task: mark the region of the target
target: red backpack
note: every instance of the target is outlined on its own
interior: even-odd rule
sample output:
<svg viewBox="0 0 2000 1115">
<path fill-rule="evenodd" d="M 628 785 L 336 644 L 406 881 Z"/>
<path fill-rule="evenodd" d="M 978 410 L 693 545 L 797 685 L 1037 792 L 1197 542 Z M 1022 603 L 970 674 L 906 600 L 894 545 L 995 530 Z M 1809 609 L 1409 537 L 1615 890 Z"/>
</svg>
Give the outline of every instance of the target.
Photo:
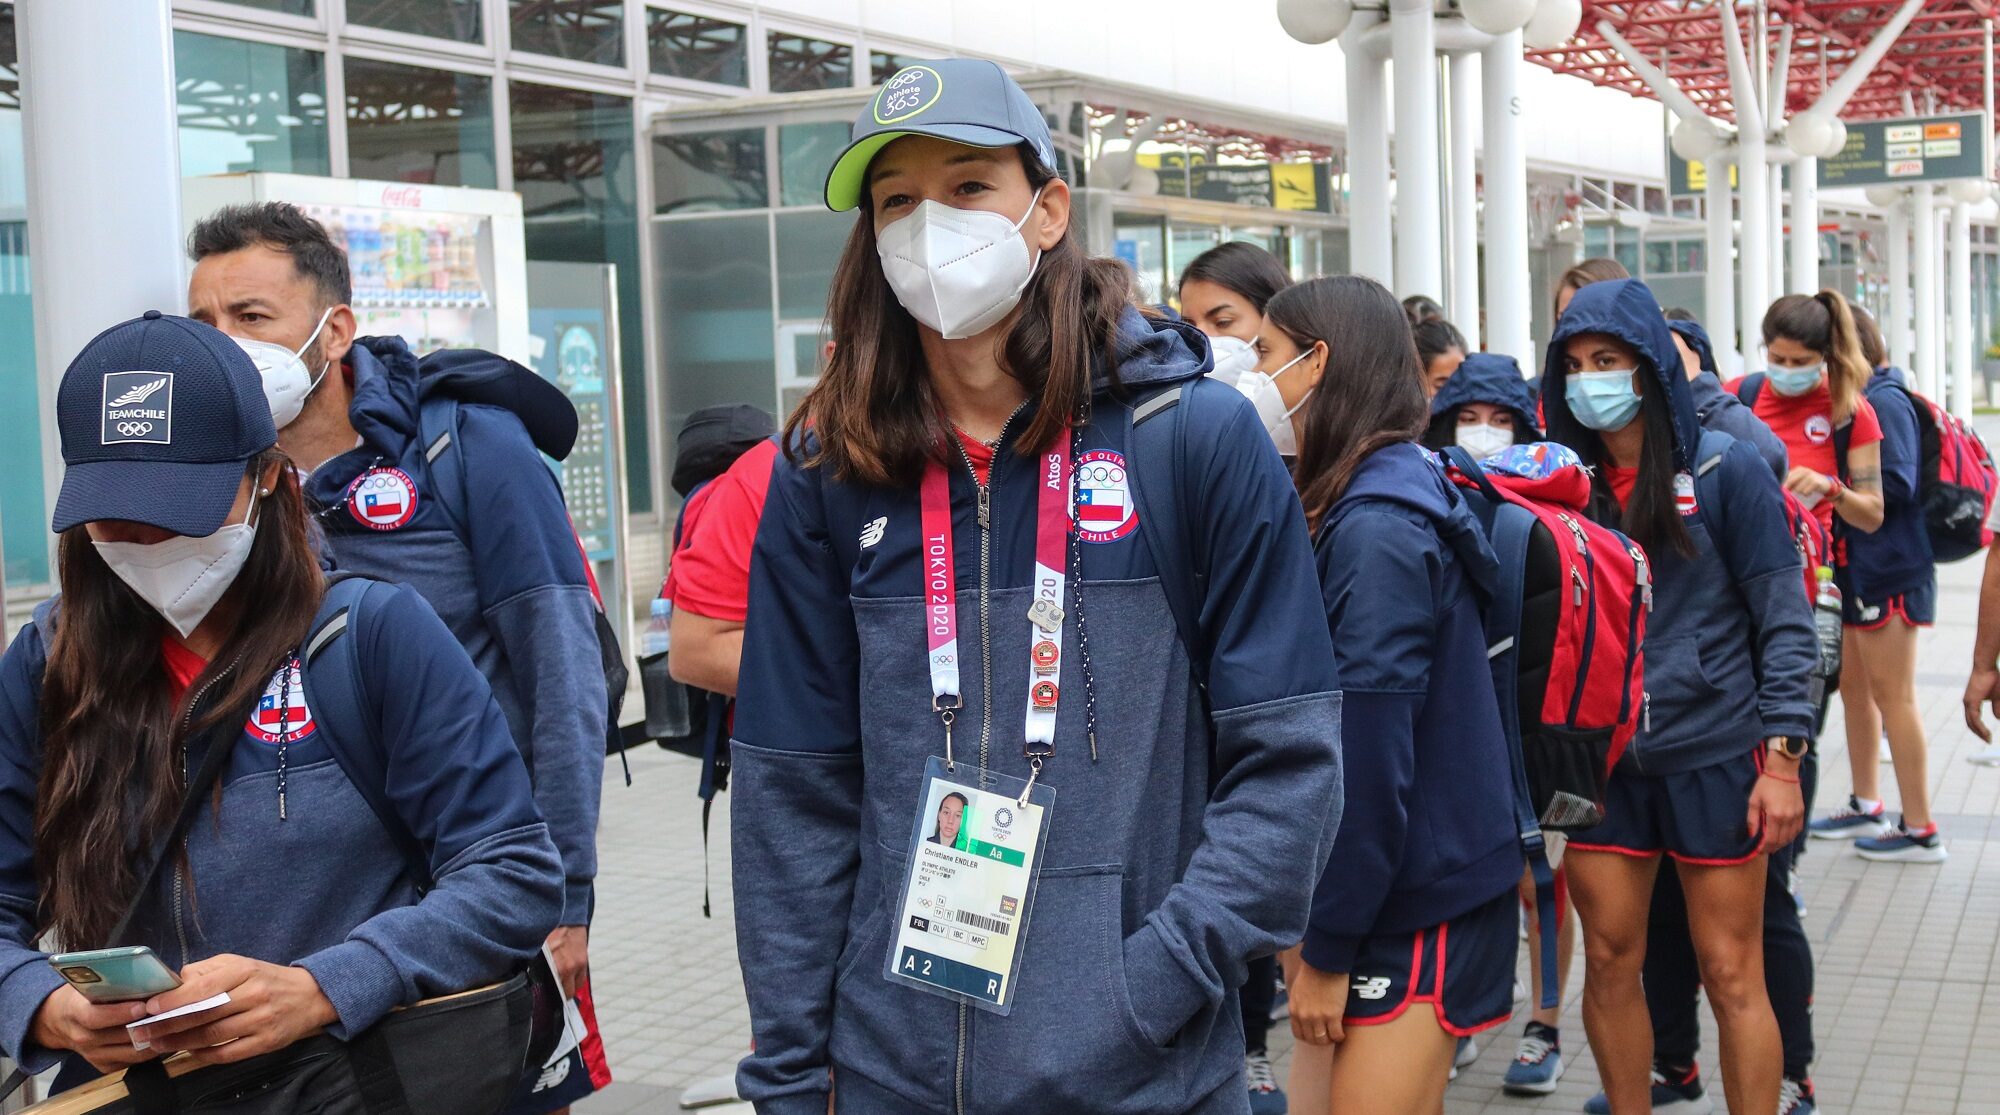
<svg viewBox="0 0 2000 1115">
<path fill-rule="evenodd" d="M 1808 602 L 1817 598 L 1817 571 L 1821 566 L 1834 566 L 1833 542 L 1831 535 L 1809 508 L 1788 490 L 1780 488 L 1787 526 L 1802 559 L 1804 578 L 1804 590 Z"/>
</svg>

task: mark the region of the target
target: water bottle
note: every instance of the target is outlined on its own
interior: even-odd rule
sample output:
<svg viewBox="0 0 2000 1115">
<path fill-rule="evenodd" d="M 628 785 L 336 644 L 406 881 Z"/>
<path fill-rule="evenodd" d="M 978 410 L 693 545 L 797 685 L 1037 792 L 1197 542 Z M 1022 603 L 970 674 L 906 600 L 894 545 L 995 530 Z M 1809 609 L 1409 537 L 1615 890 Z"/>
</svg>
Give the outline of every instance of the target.
<svg viewBox="0 0 2000 1115">
<path fill-rule="evenodd" d="M 1833 570 L 1826 565 L 1816 569 L 1816 585 L 1813 616 L 1818 643 L 1819 661 L 1811 679 L 1810 696 L 1816 708 L 1821 702 L 1829 682 L 1838 677 L 1841 670 L 1844 626 L 1841 594 L 1833 579 Z"/>
<path fill-rule="evenodd" d="M 647 657 L 667 653 L 670 648 L 670 626 L 671 606 L 669 601 L 663 598 L 656 598 L 651 602 L 649 622 L 641 641 L 641 655 Z"/>
</svg>

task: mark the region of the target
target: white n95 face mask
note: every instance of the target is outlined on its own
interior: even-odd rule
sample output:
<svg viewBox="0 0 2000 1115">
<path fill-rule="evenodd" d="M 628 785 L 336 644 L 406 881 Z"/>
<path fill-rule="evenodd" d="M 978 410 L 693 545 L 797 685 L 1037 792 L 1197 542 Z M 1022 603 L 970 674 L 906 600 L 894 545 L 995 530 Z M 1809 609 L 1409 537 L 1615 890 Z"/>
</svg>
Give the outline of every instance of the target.
<svg viewBox="0 0 2000 1115">
<path fill-rule="evenodd" d="M 1207 375 L 1220 381 L 1234 386 L 1238 385 L 1244 376 L 1254 371 L 1257 359 L 1254 347 L 1239 338 L 1227 336 L 1210 337 L 1212 369 Z"/>
<path fill-rule="evenodd" d="M 1252 403 L 1281 456 L 1294 459 L 1298 454 L 1296 433 L 1290 420 L 1312 395 L 1309 389 L 1296 404 L 1287 409 L 1275 380 L 1308 356 L 1312 350 L 1308 348 L 1272 374 L 1252 370 L 1243 373 L 1234 385 Z"/>
<path fill-rule="evenodd" d="M 881 230 L 876 243 L 885 276 L 900 303 L 911 315 L 949 340 L 975 336 L 999 322 L 1016 306 L 1037 265 L 1019 231 L 1038 204 L 1039 190 L 1018 222 L 992 211 L 959 209 L 926 199 L 913 211 Z"/>
<path fill-rule="evenodd" d="M 1490 424 L 1463 424 L 1456 427 L 1455 438 L 1456 445 L 1467 450 L 1475 460 L 1483 460 L 1498 453 L 1514 444 L 1514 434 L 1512 430 L 1494 426 Z"/>
<path fill-rule="evenodd" d="M 184 638 L 188 639 L 240 573 L 255 540 L 256 498 L 254 494 L 246 523 L 226 525 L 207 537 L 176 537 L 158 543 L 92 542 L 95 549 L 115 574 L 152 607 Z"/>
<path fill-rule="evenodd" d="M 331 361 L 327 361 L 316 376 L 310 374 L 301 355 L 315 343 L 331 313 L 330 307 L 323 313 L 310 337 L 298 350 L 289 350 L 278 344 L 247 337 L 231 337 L 256 365 L 272 415 L 274 427 L 282 429 L 298 417 L 306 401 L 330 369 Z"/>
</svg>

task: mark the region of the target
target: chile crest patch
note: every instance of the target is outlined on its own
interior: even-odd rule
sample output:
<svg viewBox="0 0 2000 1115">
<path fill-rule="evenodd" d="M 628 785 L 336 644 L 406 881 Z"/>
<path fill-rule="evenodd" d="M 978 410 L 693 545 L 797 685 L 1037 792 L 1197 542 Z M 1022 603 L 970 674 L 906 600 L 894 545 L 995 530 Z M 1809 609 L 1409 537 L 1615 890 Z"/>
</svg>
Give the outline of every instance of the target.
<svg viewBox="0 0 2000 1115">
<path fill-rule="evenodd" d="M 1093 543 L 1111 543 L 1127 537 L 1138 527 L 1138 512 L 1131 493 L 1125 456 L 1115 451 L 1100 449 L 1082 453 L 1073 464 L 1071 498 L 1074 524 L 1080 540 Z"/>
<path fill-rule="evenodd" d="M 302 683 L 302 673 L 295 659 L 280 667 L 271 678 L 245 726 L 246 733 L 265 743 L 277 743 L 281 734 L 285 734 L 288 742 L 296 742 L 316 731 L 316 722 L 307 704 Z"/>
<path fill-rule="evenodd" d="M 376 467 L 368 470 L 354 480 L 348 489 L 347 500 L 349 510 L 354 519 L 362 525 L 378 531 L 396 530 L 407 524 L 415 514 L 418 501 L 417 488 L 410 476 L 397 467 Z"/>
</svg>

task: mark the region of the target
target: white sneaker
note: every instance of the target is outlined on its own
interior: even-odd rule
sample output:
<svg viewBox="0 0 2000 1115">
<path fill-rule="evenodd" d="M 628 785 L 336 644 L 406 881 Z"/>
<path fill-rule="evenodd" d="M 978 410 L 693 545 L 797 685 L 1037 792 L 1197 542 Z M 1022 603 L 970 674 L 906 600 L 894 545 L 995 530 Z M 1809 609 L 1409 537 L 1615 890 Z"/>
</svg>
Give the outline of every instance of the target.
<svg viewBox="0 0 2000 1115">
<path fill-rule="evenodd" d="M 1967 756 L 1967 761 L 1976 765 L 1992 767 L 2000 767 L 2000 744 L 1996 744 Z"/>
</svg>

